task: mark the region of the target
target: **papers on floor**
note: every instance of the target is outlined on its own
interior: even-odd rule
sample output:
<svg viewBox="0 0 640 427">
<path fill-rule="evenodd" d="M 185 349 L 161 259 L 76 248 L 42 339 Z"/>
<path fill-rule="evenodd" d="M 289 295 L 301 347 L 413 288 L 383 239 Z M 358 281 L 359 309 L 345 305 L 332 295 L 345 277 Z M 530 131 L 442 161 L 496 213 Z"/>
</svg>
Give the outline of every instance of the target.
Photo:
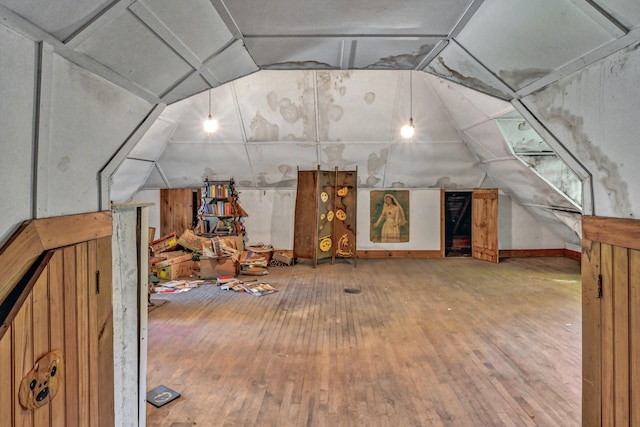
<svg viewBox="0 0 640 427">
<path fill-rule="evenodd" d="M 187 281 L 185 280 L 170 280 L 172 281 L 165 282 L 160 285 L 155 287 L 154 292 L 158 294 L 179 293 L 188 291 L 199 286 L 200 284 L 205 282 L 202 280 Z"/>
<path fill-rule="evenodd" d="M 255 296 L 260 296 L 280 291 L 271 285 L 266 283 L 250 281 L 243 281 L 233 276 L 221 276 L 217 278 L 217 284 L 223 290 L 233 290 L 237 292 L 245 292 Z"/>
</svg>

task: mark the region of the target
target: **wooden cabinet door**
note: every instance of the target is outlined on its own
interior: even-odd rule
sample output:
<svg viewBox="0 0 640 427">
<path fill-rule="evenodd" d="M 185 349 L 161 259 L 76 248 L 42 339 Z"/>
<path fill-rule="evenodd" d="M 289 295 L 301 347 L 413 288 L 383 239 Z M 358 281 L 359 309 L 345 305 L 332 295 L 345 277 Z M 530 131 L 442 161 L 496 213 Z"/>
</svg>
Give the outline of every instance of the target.
<svg viewBox="0 0 640 427">
<path fill-rule="evenodd" d="M 582 425 L 586 427 L 613 426 L 640 426 L 640 221 L 636 220 L 584 216 L 583 220 L 582 263 L 582 295 L 583 383 Z"/>
<path fill-rule="evenodd" d="M 472 200 L 472 253 L 474 258 L 495 262 L 499 262 L 498 245 L 498 189 L 477 189 L 473 191 Z"/>
<path fill-rule="evenodd" d="M 170 233 L 175 232 L 179 238 L 185 230 L 193 230 L 194 226 L 194 210 L 197 210 L 200 198 L 198 189 L 187 188 L 185 189 L 160 189 L 160 235 L 164 236 Z"/>
</svg>

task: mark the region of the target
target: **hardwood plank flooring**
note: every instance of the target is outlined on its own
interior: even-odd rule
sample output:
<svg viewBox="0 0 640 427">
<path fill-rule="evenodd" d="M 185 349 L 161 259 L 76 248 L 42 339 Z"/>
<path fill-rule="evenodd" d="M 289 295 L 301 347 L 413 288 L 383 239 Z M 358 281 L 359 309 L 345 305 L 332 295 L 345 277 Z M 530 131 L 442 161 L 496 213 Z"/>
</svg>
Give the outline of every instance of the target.
<svg viewBox="0 0 640 427">
<path fill-rule="evenodd" d="M 184 293 L 152 296 L 170 301 L 149 313 L 148 389 L 164 384 L 183 396 L 159 409 L 147 404 L 147 426 L 160 427 L 190 423 L 203 426 L 579 426 L 581 414 L 581 286 L 579 261 L 557 258 L 509 258 L 497 264 L 466 258 L 426 259 L 360 259 L 356 268 L 346 262 L 321 262 L 315 270 L 308 260 L 291 267 L 270 267 L 270 274 L 261 278 L 281 290 L 274 294 L 256 297 L 207 285 Z M 361 293 L 344 293 L 347 287 Z"/>
</svg>

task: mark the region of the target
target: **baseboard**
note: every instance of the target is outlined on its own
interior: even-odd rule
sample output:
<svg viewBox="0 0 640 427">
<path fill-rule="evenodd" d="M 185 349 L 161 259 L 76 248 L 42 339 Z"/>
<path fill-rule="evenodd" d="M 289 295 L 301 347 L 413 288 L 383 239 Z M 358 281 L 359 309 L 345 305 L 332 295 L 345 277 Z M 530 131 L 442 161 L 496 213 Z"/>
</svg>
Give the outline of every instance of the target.
<svg viewBox="0 0 640 427">
<path fill-rule="evenodd" d="M 442 254 L 440 250 L 417 250 L 399 251 L 377 250 L 361 250 L 357 252 L 357 257 L 363 259 L 371 259 L 394 258 L 398 259 L 407 258 L 442 258 Z"/>
<path fill-rule="evenodd" d="M 565 254 L 564 256 L 568 257 L 568 258 L 580 261 L 581 259 L 581 252 L 565 248 Z"/>
<path fill-rule="evenodd" d="M 566 257 L 580 261 L 581 253 L 564 248 L 562 249 L 532 249 L 510 250 L 500 250 L 499 252 L 500 258 L 532 257 Z"/>
</svg>

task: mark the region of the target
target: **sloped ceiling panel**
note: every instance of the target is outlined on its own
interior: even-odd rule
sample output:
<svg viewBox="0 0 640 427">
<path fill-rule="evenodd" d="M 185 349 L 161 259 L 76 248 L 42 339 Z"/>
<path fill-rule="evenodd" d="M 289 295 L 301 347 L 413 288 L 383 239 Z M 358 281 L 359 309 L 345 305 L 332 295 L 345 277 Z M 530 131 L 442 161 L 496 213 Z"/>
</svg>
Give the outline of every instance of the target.
<svg viewBox="0 0 640 427">
<path fill-rule="evenodd" d="M 210 0 L 189 0 L 188 5 L 183 3 L 170 0 L 143 0 L 135 3 L 132 8 L 144 6 L 150 12 L 179 40 L 195 55 L 200 62 L 204 62 L 215 53 L 220 50 L 234 38 L 220 16 L 212 6 Z"/>
<path fill-rule="evenodd" d="M 168 104 L 174 103 L 174 102 L 185 99 L 193 95 L 209 89 L 212 85 L 207 82 L 199 73 L 193 73 L 179 83 L 163 96 L 163 101 Z"/>
<path fill-rule="evenodd" d="M 495 122 L 491 120 L 468 129 L 464 131 L 465 139 L 469 142 L 469 146 L 481 160 L 486 161 L 508 158 L 515 158 L 513 154 L 505 142 L 503 136 Z"/>
<path fill-rule="evenodd" d="M 434 61 L 430 62 L 424 70 L 478 91 L 495 97 L 507 100 L 512 98 L 512 91 L 498 79 L 466 52 L 457 44 L 457 43 L 452 42 L 440 53 Z"/>
<path fill-rule="evenodd" d="M 211 180 L 234 178 L 240 187 L 251 187 L 255 185 L 253 174 L 244 145 L 235 143 L 206 144 L 188 143 L 170 143 L 165 150 L 157 163 L 167 180 L 170 188 L 197 188 L 201 186 L 203 180 L 207 178 Z"/>
<path fill-rule="evenodd" d="M 315 91 L 314 72 L 310 71 L 303 72 L 299 71 L 264 71 L 234 82 L 235 91 L 238 101 L 242 123 L 247 140 L 253 142 L 285 141 L 308 142 L 315 142 L 317 138 L 316 130 Z"/>
<path fill-rule="evenodd" d="M 152 93 L 158 96 L 184 78 L 194 69 L 181 58 L 167 45 L 142 24 L 131 13 L 126 13 L 104 24 L 78 45 L 77 50 L 94 58 L 118 73 L 131 79 Z M 135 43 L 130 42 L 135 39 Z"/>
<path fill-rule="evenodd" d="M 320 144 L 319 151 L 320 160 L 319 163 L 324 170 L 332 170 L 337 167 L 341 170 L 358 170 L 358 188 L 367 188 L 382 187 L 385 173 L 389 158 L 390 143 L 362 143 L 352 144 L 332 143 Z"/>
<path fill-rule="evenodd" d="M 629 149 L 638 145 L 637 125 L 640 108 L 640 90 L 637 84 L 630 85 L 640 74 L 640 58 L 637 54 L 638 44 L 619 51 L 604 60 L 563 79 L 541 91 L 524 99 L 526 105 L 562 143 L 592 173 L 595 197 L 600 201 L 597 214 L 605 216 L 629 217 L 640 211 L 640 193 L 632 191 L 633 183 L 640 182 L 640 149 Z"/>
<path fill-rule="evenodd" d="M 163 116 L 167 114 L 175 115 L 179 112 L 179 118 L 175 119 L 177 127 L 172 137 L 172 142 L 196 142 L 207 143 L 232 142 L 240 143 L 244 141 L 244 136 L 241 123 L 237 111 L 233 85 L 229 84 L 212 89 L 210 93 L 206 91 L 167 107 L 168 112 L 163 112 Z M 203 123 L 209 114 L 209 95 L 211 95 L 211 115 L 218 121 L 219 127 L 215 133 L 207 134 L 203 127 Z"/>
<path fill-rule="evenodd" d="M 352 59 L 348 64 L 348 68 L 363 69 L 398 69 L 415 70 L 438 43 L 439 39 L 430 37 L 409 37 L 411 38 L 399 39 L 371 38 L 351 39 L 349 53 Z"/>
<path fill-rule="evenodd" d="M 128 155 L 129 158 L 143 160 L 154 161 L 159 158 L 176 129 L 176 124 L 162 117 L 161 117 L 153 123 L 153 124 Z"/>
<path fill-rule="evenodd" d="M 386 0 L 354 0 L 346 2 L 341 0 L 330 0 L 322 2 L 275 0 L 267 2 L 261 0 L 235 1 L 226 0 L 222 2 L 233 17 L 240 31 L 246 36 L 271 35 L 293 35 L 368 34 L 373 35 L 381 33 L 413 35 L 428 29 L 432 35 L 447 35 L 470 4 L 470 0 L 409 0 L 403 3 L 402 7 L 395 7 Z M 263 18 L 269 16 L 268 20 Z"/>
<path fill-rule="evenodd" d="M 242 41 L 237 40 L 223 51 L 206 62 L 201 70 L 208 71 L 220 83 L 225 83 L 258 71 L 258 68 L 250 55 L 247 51 Z"/>
<path fill-rule="evenodd" d="M 484 177 L 484 172 L 464 143 L 447 143 L 441 144 L 419 143 L 411 144 L 394 144 L 391 148 L 389 163 L 385 177 L 383 188 L 445 188 L 450 189 L 473 188 L 477 187 Z"/>
<path fill-rule="evenodd" d="M 295 188 L 297 181 L 297 170 L 311 170 L 316 169 L 318 162 L 317 144 L 289 143 L 251 143 L 246 146 L 248 157 L 256 180 L 250 184 L 259 188 Z M 249 184 L 244 182 L 240 184 Z"/>
<path fill-rule="evenodd" d="M 499 77 L 513 90 L 517 90 L 550 73 L 574 59 L 581 56 L 614 39 L 617 34 L 613 35 L 603 16 L 597 23 L 570 0 L 540 0 L 533 2 L 525 0 L 494 0 L 484 2 L 474 17 L 465 27 L 457 39 L 461 45 Z"/>
<path fill-rule="evenodd" d="M 142 183 L 146 182 L 154 167 L 153 161 L 146 161 L 129 159 L 125 159 L 118 169 L 117 173 L 113 176 L 111 184 L 110 200 L 115 203 L 123 203 L 129 201 L 132 197 L 139 189 Z"/>
<path fill-rule="evenodd" d="M 566 210 L 578 213 L 578 209 L 565 197 L 546 183 L 545 181 L 528 168 L 524 166 L 518 159 L 498 161 L 483 164 L 483 166 L 499 187 L 513 199 L 525 207 L 529 205 L 541 207 L 548 207 Z"/>
<path fill-rule="evenodd" d="M 512 105 L 500 99 L 485 95 L 476 91 L 457 84 L 452 83 L 437 77 L 427 75 L 433 89 L 447 108 L 447 110 L 455 124 L 456 128 L 463 130 L 475 125 L 486 121 L 493 117 L 506 113 L 513 110 Z"/>
<path fill-rule="evenodd" d="M 640 26 L 640 3 L 636 0 L 595 0 L 594 3 L 596 3 L 621 23 L 630 29 Z"/>
<path fill-rule="evenodd" d="M 430 76 L 422 72 L 406 72 L 400 73 L 400 79 L 398 91 L 398 104 L 396 115 L 392 129 L 393 141 L 403 144 L 407 143 L 398 130 L 408 121 L 408 117 L 413 116 L 416 131 L 412 141 L 419 142 L 458 142 L 462 140 L 448 110 L 432 88 Z"/>
<path fill-rule="evenodd" d="M 113 1 L 88 0 L 80 2 L 72 0 L 53 1 L 39 0 L 1 0 L 0 4 L 7 7 L 16 13 L 44 30 L 59 40 L 63 41 L 76 31 L 86 24 L 99 13 L 110 5 Z"/>
<path fill-rule="evenodd" d="M 156 164 L 154 168 L 151 171 L 146 181 L 140 189 L 150 189 L 169 188 L 166 181 L 163 177 Z M 199 186 L 202 186 L 201 182 Z M 112 193 L 114 190 L 112 187 Z"/>
<path fill-rule="evenodd" d="M 340 53 L 343 46 L 343 41 L 336 38 L 311 37 L 307 38 L 291 37 L 261 37 L 259 38 L 246 38 L 245 44 L 256 64 L 262 69 L 268 70 L 307 69 L 341 69 L 342 59 Z"/>
</svg>

